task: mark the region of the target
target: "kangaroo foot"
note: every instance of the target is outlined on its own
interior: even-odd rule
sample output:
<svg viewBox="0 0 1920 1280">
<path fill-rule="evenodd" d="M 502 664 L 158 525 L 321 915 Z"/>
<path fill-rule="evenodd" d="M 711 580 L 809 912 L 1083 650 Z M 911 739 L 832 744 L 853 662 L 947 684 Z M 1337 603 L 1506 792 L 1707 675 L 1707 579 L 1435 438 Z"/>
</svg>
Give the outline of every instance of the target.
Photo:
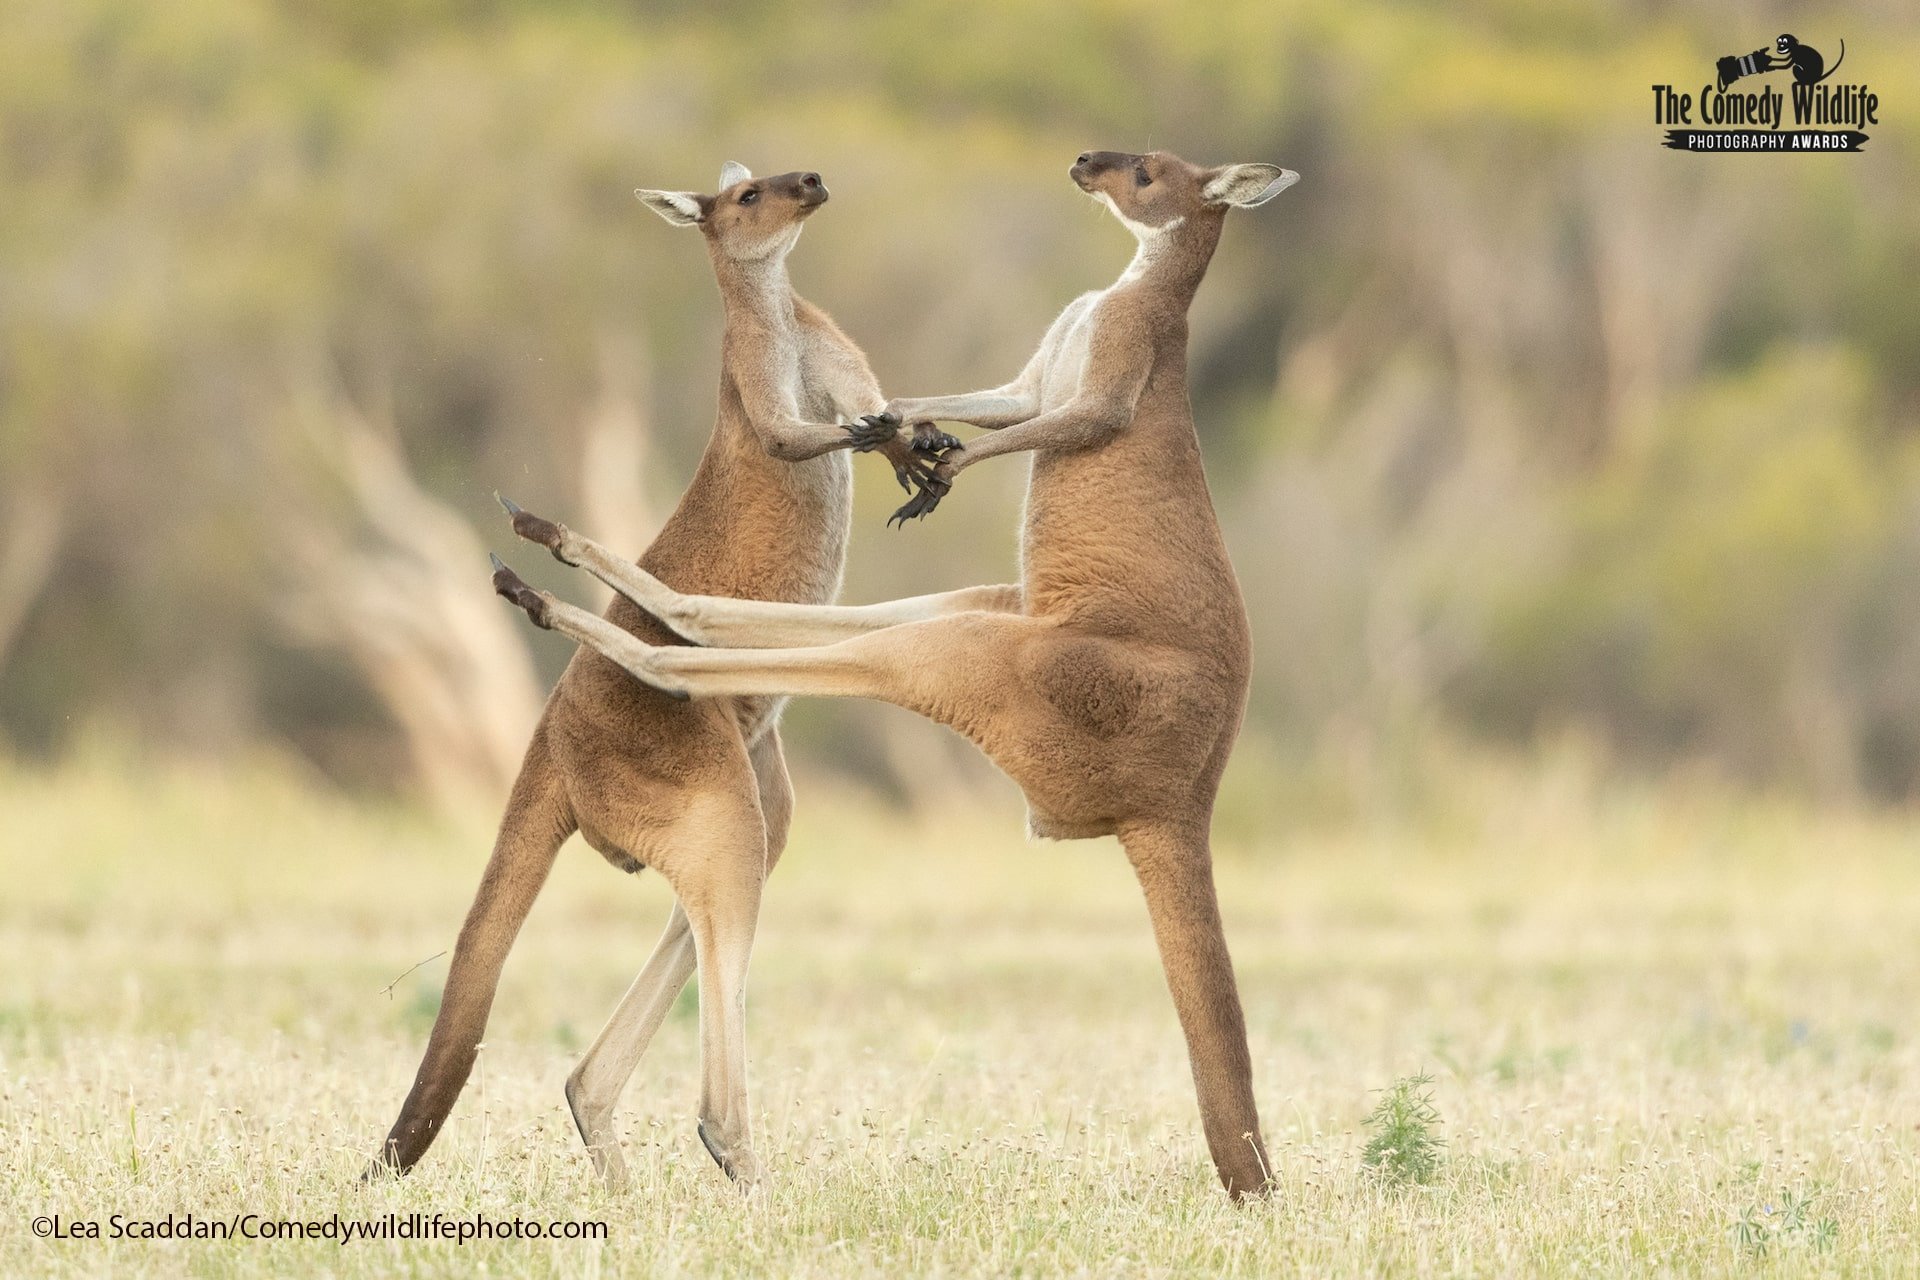
<svg viewBox="0 0 1920 1280">
<path fill-rule="evenodd" d="M 596 1169 L 609 1191 L 620 1192 L 628 1186 L 628 1174 L 621 1145 L 613 1124 L 610 1111 L 592 1108 L 578 1095 L 576 1081 L 569 1080 L 566 1090 L 568 1106 Z"/>
<path fill-rule="evenodd" d="M 404 1177 L 408 1171 L 399 1165 L 397 1153 L 389 1151 L 372 1159 L 359 1175 L 358 1182 L 365 1185 Z"/>
<path fill-rule="evenodd" d="M 709 1153 L 727 1176 L 745 1189 L 759 1182 L 762 1176 L 758 1160 L 745 1142 L 729 1143 L 722 1141 L 704 1119 L 698 1125 L 699 1136 Z"/>
<path fill-rule="evenodd" d="M 490 553 L 490 559 L 493 569 L 492 582 L 495 592 L 527 613 L 532 622 L 543 629 L 551 629 L 548 606 L 548 598 L 525 582 L 497 556 Z"/>
<path fill-rule="evenodd" d="M 514 533 L 523 539 L 546 547 L 556 559 L 571 566 L 577 566 L 578 560 L 570 545 L 572 540 L 568 530 L 563 526 L 527 512 L 511 500 L 496 492 L 496 499 L 509 515 Z"/>
</svg>

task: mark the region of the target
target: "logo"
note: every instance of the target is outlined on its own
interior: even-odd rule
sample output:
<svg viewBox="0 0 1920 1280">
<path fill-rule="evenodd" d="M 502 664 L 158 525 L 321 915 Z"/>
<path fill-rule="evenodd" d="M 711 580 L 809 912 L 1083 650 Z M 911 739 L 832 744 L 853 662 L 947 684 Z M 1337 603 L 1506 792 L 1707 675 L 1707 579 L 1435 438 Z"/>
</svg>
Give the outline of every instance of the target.
<svg viewBox="0 0 1920 1280">
<path fill-rule="evenodd" d="M 1828 83 L 1846 58 L 1845 41 L 1839 41 L 1839 54 L 1830 68 L 1821 52 L 1790 34 L 1781 34 L 1772 45 L 1747 54 L 1722 57 L 1715 62 L 1716 82 L 1702 85 L 1698 96 L 1676 92 L 1672 84 L 1654 84 L 1655 123 L 1666 127 L 1665 147 L 1696 152 L 1779 151 L 1818 152 L 1859 151 L 1869 139 L 1863 128 L 1878 125 L 1879 97 L 1864 83 Z M 1785 79 L 1755 84 L 1755 78 L 1786 71 Z M 1749 81 L 1746 90 L 1733 89 L 1740 81 Z"/>
</svg>

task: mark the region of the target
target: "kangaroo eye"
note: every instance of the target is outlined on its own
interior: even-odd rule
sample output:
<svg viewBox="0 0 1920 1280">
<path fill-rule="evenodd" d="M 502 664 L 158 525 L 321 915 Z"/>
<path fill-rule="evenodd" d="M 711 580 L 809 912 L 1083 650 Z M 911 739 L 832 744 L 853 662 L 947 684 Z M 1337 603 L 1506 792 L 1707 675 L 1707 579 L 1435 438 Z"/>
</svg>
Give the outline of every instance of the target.
<svg viewBox="0 0 1920 1280">
<path fill-rule="evenodd" d="M 1152 178 L 1147 172 L 1144 167 L 1138 167 L 1135 173 L 1136 185 L 1142 187 L 1152 184 Z"/>
<path fill-rule="evenodd" d="M 749 205 L 755 203 L 758 198 L 758 191 L 754 189 L 749 189 L 741 194 L 738 201 L 743 205 Z"/>
</svg>

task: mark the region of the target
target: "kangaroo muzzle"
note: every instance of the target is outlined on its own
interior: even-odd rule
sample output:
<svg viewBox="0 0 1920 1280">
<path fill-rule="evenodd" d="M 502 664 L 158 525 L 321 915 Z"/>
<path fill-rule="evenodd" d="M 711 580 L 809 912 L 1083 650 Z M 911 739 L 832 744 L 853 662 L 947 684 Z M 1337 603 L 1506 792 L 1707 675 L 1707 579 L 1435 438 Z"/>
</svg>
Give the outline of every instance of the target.
<svg viewBox="0 0 1920 1280">
<path fill-rule="evenodd" d="M 812 210 L 827 202 L 830 192 L 817 172 L 807 172 L 789 176 L 782 185 L 786 187 L 790 181 L 790 192 L 804 209 Z"/>
<path fill-rule="evenodd" d="M 1081 153 L 1069 171 L 1070 177 L 1084 191 L 1091 191 L 1093 181 L 1101 175 L 1113 170 L 1133 165 L 1138 157 L 1112 151 Z"/>
</svg>

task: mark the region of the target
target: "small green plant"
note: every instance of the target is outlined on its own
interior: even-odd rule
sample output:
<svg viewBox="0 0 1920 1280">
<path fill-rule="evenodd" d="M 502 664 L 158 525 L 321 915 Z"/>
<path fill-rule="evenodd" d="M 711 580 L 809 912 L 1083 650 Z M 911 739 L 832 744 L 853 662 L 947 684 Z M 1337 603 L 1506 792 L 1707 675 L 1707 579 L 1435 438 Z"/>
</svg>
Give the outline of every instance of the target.
<svg viewBox="0 0 1920 1280">
<path fill-rule="evenodd" d="M 1777 1247 L 1796 1242 L 1818 1253 L 1830 1249 L 1837 1239 L 1839 1227 L 1837 1218 L 1816 1212 L 1823 1195 L 1818 1185 L 1804 1189 L 1782 1188 L 1776 1199 L 1750 1207 L 1736 1225 L 1735 1233 L 1738 1244 L 1754 1256 L 1765 1256 Z"/>
<path fill-rule="evenodd" d="M 1380 1092 L 1382 1097 L 1364 1121 L 1371 1134 L 1361 1155 L 1362 1162 L 1390 1187 L 1429 1183 L 1437 1173 L 1445 1144 L 1437 1132 L 1441 1121 L 1432 1099 L 1430 1074 L 1404 1077 Z"/>
</svg>

